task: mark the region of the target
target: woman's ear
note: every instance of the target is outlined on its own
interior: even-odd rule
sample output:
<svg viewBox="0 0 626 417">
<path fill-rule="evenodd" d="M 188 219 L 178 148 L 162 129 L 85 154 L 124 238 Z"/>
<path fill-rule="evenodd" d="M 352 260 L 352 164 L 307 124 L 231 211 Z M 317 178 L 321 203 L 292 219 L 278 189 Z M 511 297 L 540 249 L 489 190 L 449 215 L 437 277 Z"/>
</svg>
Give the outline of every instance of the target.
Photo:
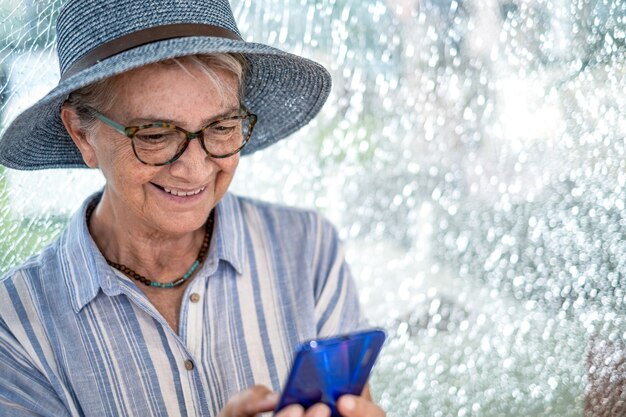
<svg viewBox="0 0 626 417">
<path fill-rule="evenodd" d="M 84 161 L 87 166 L 91 168 L 98 168 L 98 163 L 96 153 L 92 144 L 87 136 L 87 132 L 83 126 L 75 109 L 64 105 L 61 109 L 61 119 L 65 127 L 71 138 L 81 153 Z"/>
</svg>

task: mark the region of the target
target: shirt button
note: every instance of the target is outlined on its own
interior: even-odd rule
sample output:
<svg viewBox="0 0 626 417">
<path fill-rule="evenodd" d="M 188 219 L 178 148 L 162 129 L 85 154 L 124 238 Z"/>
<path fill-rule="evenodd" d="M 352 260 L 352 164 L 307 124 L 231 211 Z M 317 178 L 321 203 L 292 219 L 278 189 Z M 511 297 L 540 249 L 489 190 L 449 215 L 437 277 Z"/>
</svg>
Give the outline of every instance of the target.
<svg viewBox="0 0 626 417">
<path fill-rule="evenodd" d="M 189 371 L 193 370 L 194 368 L 194 364 L 192 360 L 186 360 L 185 363 L 185 368 Z"/>
<path fill-rule="evenodd" d="M 197 293 L 192 293 L 190 296 L 190 301 L 194 303 L 197 303 L 200 299 L 200 295 Z"/>
</svg>

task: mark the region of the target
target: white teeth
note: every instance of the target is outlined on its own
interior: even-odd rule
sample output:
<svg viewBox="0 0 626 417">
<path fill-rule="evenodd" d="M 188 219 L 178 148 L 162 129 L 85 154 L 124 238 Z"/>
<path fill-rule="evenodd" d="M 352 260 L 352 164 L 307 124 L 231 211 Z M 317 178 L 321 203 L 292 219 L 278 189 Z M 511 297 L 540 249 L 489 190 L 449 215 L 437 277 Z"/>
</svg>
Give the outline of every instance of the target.
<svg viewBox="0 0 626 417">
<path fill-rule="evenodd" d="M 163 190 L 172 195 L 177 196 L 187 197 L 188 196 L 196 195 L 201 192 L 206 188 L 204 187 L 203 187 L 199 189 L 191 191 L 183 191 L 171 189 L 164 187 L 163 186 Z"/>
</svg>

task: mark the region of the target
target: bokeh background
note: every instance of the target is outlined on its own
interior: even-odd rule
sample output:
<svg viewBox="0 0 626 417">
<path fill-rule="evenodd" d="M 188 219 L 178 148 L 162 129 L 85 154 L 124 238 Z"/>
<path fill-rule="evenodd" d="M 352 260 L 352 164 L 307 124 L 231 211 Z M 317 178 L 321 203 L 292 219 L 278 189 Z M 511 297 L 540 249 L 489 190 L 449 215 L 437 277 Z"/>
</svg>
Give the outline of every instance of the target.
<svg viewBox="0 0 626 417">
<path fill-rule="evenodd" d="M 391 416 L 615 416 L 625 414 L 626 339 L 626 164 L 624 136 L 626 129 L 626 1 L 614 0 L 232 0 L 233 10 L 246 40 L 266 43 L 322 62 L 331 72 L 335 83 L 328 103 L 312 124 L 278 145 L 242 160 L 233 188 L 234 192 L 280 203 L 318 209 L 331 219 L 341 233 L 368 319 L 389 331 L 389 339 L 372 379 L 373 394 Z M 56 170 L 23 173 L 0 168 L 0 272 L 6 272 L 55 237 L 82 200 L 104 184 L 98 171 Z M 0 108 L 2 125 L 57 84 L 58 74 L 54 45 L 54 20 L 62 2 L 57 0 L 0 0 Z"/>
</svg>

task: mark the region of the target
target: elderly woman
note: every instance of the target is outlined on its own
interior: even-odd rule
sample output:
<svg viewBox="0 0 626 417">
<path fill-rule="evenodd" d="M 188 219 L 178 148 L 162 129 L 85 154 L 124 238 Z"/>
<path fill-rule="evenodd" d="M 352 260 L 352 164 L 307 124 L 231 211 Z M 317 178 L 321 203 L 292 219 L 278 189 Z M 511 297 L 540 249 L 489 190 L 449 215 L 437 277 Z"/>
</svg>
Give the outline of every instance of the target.
<svg viewBox="0 0 626 417">
<path fill-rule="evenodd" d="M 242 41 L 226 0 L 67 0 L 57 21 L 58 51 L 62 77 L 57 88 L 14 120 L 0 139 L 0 162 L 9 167 L 28 170 L 57 167 L 88 167 L 100 169 L 107 181 L 103 191 L 88 198 L 57 241 L 0 280 L 0 416 L 252 416 L 274 409 L 296 347 L 302 340 L 352 331 L 363 325 L 356 295 L 334 228 L 313 212 L 286 208 L 237 197 L 227 192 L 242 153 L 250 153 L 270 145 L 309 122 L 328 96 L 330 81 L 327 72 L 318 64 L 263 45 Z M 341 396 L 338 411 L 345 417 L 383 416 L 383 411 L 371 401 L 366 391 L 363 396 Z M 279 412 L 277 416 L 328 416 L 329 408 L 320 403 L 306 410 L 294 405 Z"/>
</svg>

